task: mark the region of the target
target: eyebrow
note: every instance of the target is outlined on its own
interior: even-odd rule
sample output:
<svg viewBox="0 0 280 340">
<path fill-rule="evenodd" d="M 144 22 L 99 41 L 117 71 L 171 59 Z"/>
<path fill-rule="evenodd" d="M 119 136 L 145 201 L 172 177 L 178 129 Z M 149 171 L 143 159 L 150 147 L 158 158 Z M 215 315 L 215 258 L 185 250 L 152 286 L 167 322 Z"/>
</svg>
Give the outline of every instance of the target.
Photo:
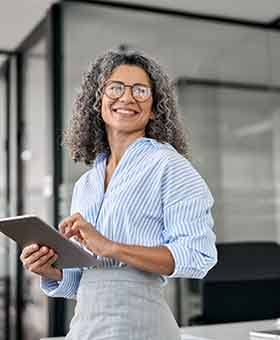
<svg viewBox="0 0 280 340">
<path fill-rule="evenodd" d="M 149 84 L 140 83 L 138 82 L 131 85 L 127 84 L 122 81 L 118 80 L 114 80 L 112 79 L 108 81 L 108 83 L 115 82 L 123 83 L 123 84 L 131 86 L 138 85 L 149 87 L 151 87 L 151 85 Z"/>
</svg>

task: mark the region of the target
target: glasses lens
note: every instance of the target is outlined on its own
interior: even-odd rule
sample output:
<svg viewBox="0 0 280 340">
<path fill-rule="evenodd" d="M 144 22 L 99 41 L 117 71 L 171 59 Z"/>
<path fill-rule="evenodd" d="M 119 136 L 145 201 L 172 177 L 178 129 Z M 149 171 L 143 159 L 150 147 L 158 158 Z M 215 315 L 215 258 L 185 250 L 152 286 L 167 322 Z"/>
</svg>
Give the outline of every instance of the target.
<svg viewBox="0 0 280 340">
<path fill-rule="evenodd" d="M 110 83 L 108 83 L 105 87 L 105 94 L 112 99 L 117 99 L 121 97 L 124 94 L 126 85 L 125 84 L 121 82 L 114 81 Z M 139 84 L 136 84 L 131 87 L 132 89 L 132 94 L 136 101 L 143 102 L 141 101 L 146 101 L 151 95 L 151 88 L 147 86 Z"/>
<path fill-rule="evenodd" d="M 132 89 L 133 93 L 133 97 L 138 101 L 144 101 L 148 99 L 151 95 L 151 89 L 149 87 L 142 85 L 134 85 Z"/>
<path fill-rule="evenodd" d="M 111 83 L 110 83 L 106 86 L 105 91 L 106 95 L 111 98 L 119 98 L 124 92 L 124 85 L 121 83 L 117 82 L 113 82 Z"/>
</svg>

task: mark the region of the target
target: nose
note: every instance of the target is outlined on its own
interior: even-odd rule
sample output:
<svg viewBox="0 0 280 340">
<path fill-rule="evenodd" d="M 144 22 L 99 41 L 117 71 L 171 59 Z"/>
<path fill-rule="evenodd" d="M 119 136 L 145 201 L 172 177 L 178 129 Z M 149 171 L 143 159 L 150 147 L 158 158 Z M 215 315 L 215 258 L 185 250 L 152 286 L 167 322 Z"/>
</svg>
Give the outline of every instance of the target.
<svg viewBox="0 0 280 340">
<path fill-rule="evenodd" d="M 130 86 L 126 86 L 123 94 L 119 99 L 121 102 L 135 102 L 135 100 L 132 94 L 132 88 Z"/>
</svg>

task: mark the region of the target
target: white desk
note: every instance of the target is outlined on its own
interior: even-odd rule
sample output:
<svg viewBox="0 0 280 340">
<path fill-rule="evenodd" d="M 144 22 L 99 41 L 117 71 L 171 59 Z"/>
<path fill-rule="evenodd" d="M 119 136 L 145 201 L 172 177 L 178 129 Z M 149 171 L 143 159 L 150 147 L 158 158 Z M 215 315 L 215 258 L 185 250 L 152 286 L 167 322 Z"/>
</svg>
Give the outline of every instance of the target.
<svg viewBox="0 0 280 340">
<path fill-rule="evenodd" d="M 203 340 L 249 340 L 249 332 L 252 330 L 258 330 L 275 328 L 275 327 L 280 325 L 279 320 L 268 320 L 262 321 L 246 322 L 230 323 L 214 325 L 204 326 L 195 326 L 185 327 L 181 328 L 182 336 L 182 340 L 196 340 L 196 338 Z M 63 337 L 55 337 L 51 338 L 43 338 L 40 340 L 61 340 L 66 339 Z"/>
<path fill-rule="evenodd" d="M 185 327 L 181 328 L 182 334 L 182 340 L 188 340 L 188 335 L 194 336 L 200 338 L 207 340 L 249 340 L 249 332 L 252 330 L 258 330 L 269 329 L 279 327 L 279 319 L 277 320 L 270 320 L 260 321 L 246 322 L 230 323 L 213 325 L 201 326 L 195 326 Z"/>
</svg>

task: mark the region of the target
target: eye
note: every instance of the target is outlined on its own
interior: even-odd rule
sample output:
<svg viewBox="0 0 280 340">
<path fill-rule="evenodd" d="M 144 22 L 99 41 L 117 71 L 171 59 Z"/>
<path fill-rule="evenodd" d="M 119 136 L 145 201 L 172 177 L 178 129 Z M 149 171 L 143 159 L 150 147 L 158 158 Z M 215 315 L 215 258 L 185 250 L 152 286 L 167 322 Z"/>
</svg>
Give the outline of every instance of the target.
<svg viewBox="0 0 280 340">
<path fill-rule="evenodd" d="M 114 91 L 120 91 L 122 89 L 122 85 L 120 84 L 111 84 L 109 88 Z"/>
<path fill-rule="evenodd" d="M 110 96 L 120 96 L 122 94 L 123 90 L 123 85 L 120 83 L 113 83 L 109 84 L 106 88 L 106 93 Z"/>
<path fill-rule="evenodd" d="M 135 85 L 133 88 L 133 92 L 135 96 L 144 97 L 149 96 L 149 88 L 144 86 L 139 85 Z"/>
</svg>

